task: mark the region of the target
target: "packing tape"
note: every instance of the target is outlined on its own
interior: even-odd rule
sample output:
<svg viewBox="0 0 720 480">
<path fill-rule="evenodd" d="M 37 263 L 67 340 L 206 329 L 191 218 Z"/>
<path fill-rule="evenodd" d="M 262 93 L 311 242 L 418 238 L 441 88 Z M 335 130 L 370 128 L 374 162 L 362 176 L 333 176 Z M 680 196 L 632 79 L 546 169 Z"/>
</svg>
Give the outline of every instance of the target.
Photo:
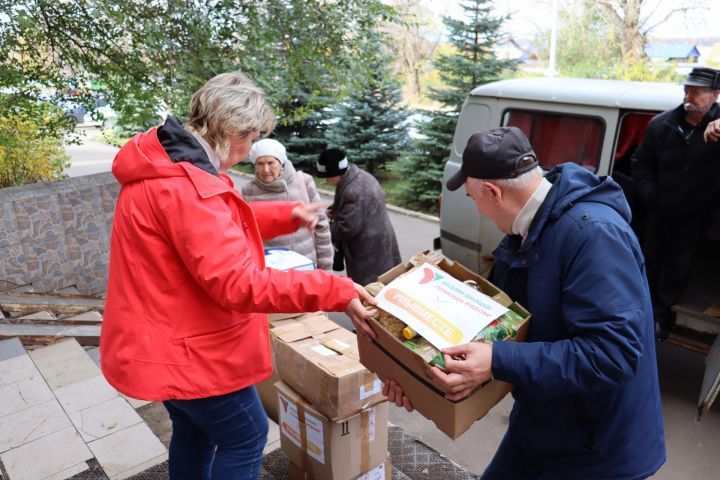
<svg viewBox="0 0 720 480">
<path fill-rule="evenodd" d="M 361 465 L 360 472 L 367 472 L 370 467 L 369 460 L 370 452 L 370 434 L 369 430 L 370 410 L 366 410 L 360 413 L 361 429 L 362 434 L 361 437 Z"/>
<path fill-rule="evenodd" d="M 301 445 L 300 449 L 301 457 L 301 463 L 300 467 L 306 473 L 309 469 L 309 460 L 307 452 L 307 428 L 305 420 L 305 404 L 301 398 L 298 398 L 297 401 L 298 417 L 300 430 L 301 440 Z"/>
<path fill-rule="evenodd" d="M 319 387 L 320 397 L 319 395 L 318 403 L 323 407 L 324 413 L 327 417 L 334 421 L 334 417 L 338 416 L 339 403 L 335 386 L 333 383 L 336 378 L 328 374 L 322 374 L 320 377 L 320 383 Z M 327 414 L 332 411 L 335 414 Z"/>
</svg>

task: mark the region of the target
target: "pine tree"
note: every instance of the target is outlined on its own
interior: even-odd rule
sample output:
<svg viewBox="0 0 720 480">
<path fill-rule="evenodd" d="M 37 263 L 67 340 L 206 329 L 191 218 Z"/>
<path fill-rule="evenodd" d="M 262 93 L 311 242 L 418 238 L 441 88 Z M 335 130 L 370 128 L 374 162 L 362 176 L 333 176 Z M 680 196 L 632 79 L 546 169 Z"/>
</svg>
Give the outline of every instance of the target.
<svg viewBox="0 0 720 480">
<path fill-rule="evenodd" d="M 330 125 L 326 133 L 326 137 L 329 147 L 339 148 L 345 151 L 349 160 L 374 175 L 384 170 L 389 163 L 396 161 L 409 145 L 409 138 L 407 127 L 408 112 L 401 104 L 401 84 L 393 77 L 389 67 L 391 60 L 388 54 L 384 52 L 379 40 L 369 42 L 370 51 L 379 52 L 365 66 L 368 70 L 367 80 L 350 94 L 349 98 L 334 110 L 338 121 Z"/>
<path fill-rule="evenodd" d="M 293 96 L 293 101 L 286 104 L 280 104 L 277 109 L 280 113 L 277 125 L 273 133 L 274 137 L 286 146 L 288 152 L 288 156 L 296 168 L 309 172 L 314 172 L 316 160 L 321 152 L 327 148 L 327 143 L 325 138 L 326 124 L 329 117 L 328 108 L 335 100 L 328 97 L 318 97 L 308 93 L 300 86 Z"/>
<path fill-rule="evenodd" d="M 444 165 L 448 158 L 457 119 L 467 94 L 475 87 L 496 80 L 503 70 L 514 69 L 517 64 L 516 60 L 502 60 L 497 58 L 492 48 L 502 40 L 500 29 L 506 17 L 494 17 L 492 2 L 488 0 L 473 0 L 460 3 L 464 13 L 463 19 L 442 18 L 449 32 L 448 38 L 454 49 L 454 53 L 440 55 L 434 63 L 446 88 L 431 90 L 428 96 L 443 106 L 440 110 L 422 112 L 428 121 L 418 122 L 417 129 L 420 137 L 414 141 L 413 152 L 398 162 L 394 168 L 400 175 L 409 179 L 399 196 L 405 206 L 431 211 L 436 211 Z"/>
</svg>

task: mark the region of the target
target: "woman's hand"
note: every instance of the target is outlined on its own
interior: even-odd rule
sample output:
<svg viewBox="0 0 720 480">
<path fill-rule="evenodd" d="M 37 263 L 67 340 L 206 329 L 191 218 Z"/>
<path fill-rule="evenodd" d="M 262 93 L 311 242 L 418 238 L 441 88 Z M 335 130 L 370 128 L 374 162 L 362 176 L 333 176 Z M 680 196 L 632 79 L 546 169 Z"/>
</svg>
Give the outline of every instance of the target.
<svg viewBox="0 0 720 480">
<path fill-rule="evenodd" d="M 346 309 L 345 313 L 351 320 L 356 329 L 356 333 L 363 335 L 369 339 L 375 339 L 375 333 L 371 327 L 367 322 L 367 319 L 374 317 L 377 311 L 374 309 L 368 309 L 363 306 L 362 300 L 371 305 L 376 305 L 374 297 L 367 292 L 360 284 L 354 284 L 355 289 L 359 296 L 351 300 Z"/>
<path fill-rule="evenodd" d="M 291 218 L 294 220 L 299 219 L 302 225 L 313 231 L 319 220 L 318 212 L 323 211 L 327 206 L 327 204 L 323 202 L 316 202 L 312 203 L 299 205 L 293 208 Z"/>
<path fill-rule="evenodd" d="M 405 408 L 407 412 L 411 412 L 415 409 L 407 396 L 405 396 L 399 384 L 395 380 L 388 379 L 383 385 L 382 393 L 387 397 L 389 402 L 394 403 L 396 406 Z"/>
</svg>

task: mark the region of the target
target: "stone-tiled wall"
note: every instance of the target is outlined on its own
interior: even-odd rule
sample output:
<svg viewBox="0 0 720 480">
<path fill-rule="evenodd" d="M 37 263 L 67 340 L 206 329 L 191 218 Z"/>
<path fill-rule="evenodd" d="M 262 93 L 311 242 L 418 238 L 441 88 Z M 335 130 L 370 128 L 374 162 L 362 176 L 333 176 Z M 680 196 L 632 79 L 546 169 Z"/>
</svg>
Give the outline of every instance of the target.
<svg viewBox="0 0 720 480">
<path fill-rule="evenodd" d="M 0 290 L 20 290 L 40 292 L 48 292 L 75 288 L 80 294 L 97 294 L 105 291 L 107 282 L 109 244 L 114 207 L 120 187 L 110 172 L 73 178 L 66 180 L 0 189 Z"/>
</svg>

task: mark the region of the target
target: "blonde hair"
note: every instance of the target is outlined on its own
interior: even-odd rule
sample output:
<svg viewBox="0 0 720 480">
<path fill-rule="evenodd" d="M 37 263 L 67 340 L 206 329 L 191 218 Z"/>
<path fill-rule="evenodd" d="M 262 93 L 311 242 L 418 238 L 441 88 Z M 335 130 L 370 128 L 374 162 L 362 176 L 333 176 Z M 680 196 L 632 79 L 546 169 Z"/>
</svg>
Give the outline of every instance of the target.
<svg viewBox="0 0 720 480">
<path fill-rule="evenodd" d="M 218 74 L 205 83 L 193 96 L 189 105 L 189 115 L 187 126 L 204 138 L 213 149 L 219 158 L 227 157 L 229 150 L 229 137 L 234 136 L 242 138 L 255 132 L 268 135 L 275 127 L 275 116 L 265 99 L 264 92 L 253 83 L 249 78 L 239 71 Z"/>
</svg>

